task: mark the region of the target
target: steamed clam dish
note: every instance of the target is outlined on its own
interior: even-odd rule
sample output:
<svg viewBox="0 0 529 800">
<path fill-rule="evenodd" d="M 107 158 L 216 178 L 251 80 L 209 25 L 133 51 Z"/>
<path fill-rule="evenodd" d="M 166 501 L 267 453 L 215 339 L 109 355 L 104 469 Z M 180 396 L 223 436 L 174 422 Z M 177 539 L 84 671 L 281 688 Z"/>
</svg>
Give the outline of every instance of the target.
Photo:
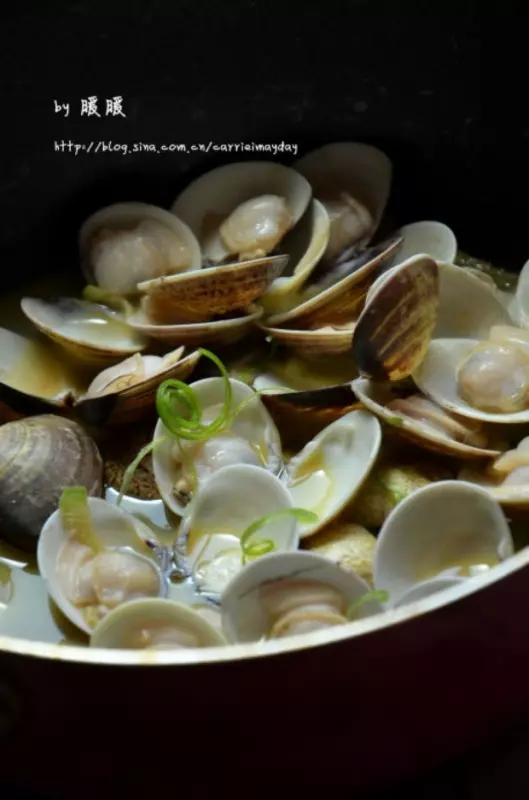
<svg viewBox="0 0 529 800">
<path fill-rule="evenodd" d="M 454 232 L 440 220 L 405 220 L 395 229 L 385 214 L 394 179 L 390 157 L 369 144 L 341 142 L 320 147 L 289 166 L 263 161 L 226 164 L 189 183 L 168 208 L 127 201 L 95 210 L 78 231 L 80 292 L 44 295 L 29 286 L 21 300 L 16 324 L 0 330 L 0 635 L 105 648 L 148 651 L 205 648 L 270 641 L 278 648 L 352 634 L 391 620 L 396 611 L 449 591 L 479 589 L 516 550 L 510 512 L 525 516 L 529 505 L 529 268 L 514 276 L 460 254 Z"/>
</svg>

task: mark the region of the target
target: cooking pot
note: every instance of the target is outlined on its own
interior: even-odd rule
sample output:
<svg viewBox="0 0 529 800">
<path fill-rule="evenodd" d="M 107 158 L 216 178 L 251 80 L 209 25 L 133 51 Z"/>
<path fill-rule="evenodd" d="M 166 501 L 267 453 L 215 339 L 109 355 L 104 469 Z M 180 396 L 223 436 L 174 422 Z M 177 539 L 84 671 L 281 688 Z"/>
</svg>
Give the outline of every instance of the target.
<svg viewBox="0 0 529 800">
<path fill-rule="evenodd" d="M 260 8 L 251 0 L 232 0 L 229 7 L 178 0 L 164 16 L 161 3 L 121 15 L 85 2 L 44 16 L 29 8 L 2 24 L 1 67 L 8 79 L 3 99 L 8 141 L 2 152 L 1 237 L 4 289 L 52 270 L 77 268 L 76 235 L 80 222 L 98 207 L 122 200 L 139 199 L 168 207 L 181 186 L 196 174 L 221 162 L 257 157 L 251 152 L 132 153 L 126 156 L 114 149 L 78 153 L 56 150 L 56 141 L 123 143 L 289 143 L 298 149 L 269 156 L 285 163 L 326 141 L 361 140 L 379 144 L 394 161 L 395 175 L 389 214 L 398 222 L 439 218 L 455 229 L 462 249 L 517 271 L 528 257 L 529 195 L 526 190 L 529 130 L 526 105 L 528 77 L 522 60 L 524 27 L 516 15 L 478 17 L 471 1 L 420 16 L 401 3 L 304 4 L 298 11 L 270 2 Z M 334 629 L 291 641 L 232 646 L 219 650 L 137 653 L 54 645 L 0 636 L 0 774 L 5 780 L 65 797 L 93 797 L 96 791 L 181 792 L 191 787 L 197 797 L 218 789 L 252 794 L 324 788 L 374 789 L 459 753 L 529 709 L 529 649 L 525 608 L 529 600 L 529 550 L 523 550 L 490 573 L 475 592 L 465 583 L 414 604 L 356 624 L 354 635 Z M 99 97 L 101 117 L 80 115 L 81 99 Z M 124 115 L 105 113 L 107 99 L 121 98 Z"/>
</svg>

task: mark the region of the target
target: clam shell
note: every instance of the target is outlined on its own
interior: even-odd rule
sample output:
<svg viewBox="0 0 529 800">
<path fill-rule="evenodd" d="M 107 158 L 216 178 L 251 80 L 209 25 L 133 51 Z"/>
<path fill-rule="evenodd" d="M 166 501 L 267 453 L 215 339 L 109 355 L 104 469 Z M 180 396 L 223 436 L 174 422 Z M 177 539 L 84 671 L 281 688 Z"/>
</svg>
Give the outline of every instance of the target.
<svg viewBox="0 0 529 800">
<path fill-rule="evenodd" d="M 495 413 L 483 411 L 473 407 L 460 397 L 457 382 L 457 372 L 461 362 L 481 341 L 473 339 L 436 339 L 430 343 L 422 362 L 413 373 L 413 380 L 423 393 L 447 410 L 462 416 L 493 423 L 508 424 L 520 424 L 529 422 L 529 408 L 518 412 L 510 413 Z"/>
<path fill-rule="evenodd" d="M 159 325 L 151 323 L 141 311 L 128 319 L 129 324 L 142 334 L 164 342 L 168 345 L 178 345 L 197 346 L 214 343 L 216 347 L 221 347 L 236 343 L 242 339 L 253 329 L 254 325 L 263 315 L 263 309 L 251 304 L 241 316 L 225 319 L 195 323 L 171 325 Z"/>
<path fill-rule="evenodd" d="M 0 529 L 2 538 L 18 548 L 28 551 L 35 550 L 38 536 L 45 521 L 56 508 L 63 488 L 72 485 L 85 486 L 89 495 L 98 495 L 102 494 L 103 464 L 96 444 L 77 423 L 54 415 L 42 415 L 7 423 L 0 427 Z"/>
<path fill-rule="evenodd" d="M 204 174 L 187 186 L 172 205 L 171 211 L 186 223 L 198 239 L 205 259 L 217 264 L 229 255 L 218 234 L 219 226 L 242 202 L 267 194 L 274 194 L 284 198 L 290 213 L 293 227 L 301 218 L 309 205 L 312 194 L 310 185 L 302 176 L 292 169 L 281 164 L 264 161 L 251 161 L 227 164 Z"/>
<path fill-rule="evenodd" d="M 380 150 L 374 146 L 358 142 L 338 142 L 325 145 L 308 153 L 294 163 L 294 168 L 308 180 L 316 197 L 320 200 L 339 196 L 340 192 L 345 191 L 365 205 L 373 215 L 375 224 L 373 234 L 379 225 L 389 197 L 392 178 L 392 165 L 390 159 Z"/>
<path fill-rule="evenodd" d="M 263 294 L 266 289 L 282 272 L 288 260 L 287 255 L 277 255 L 209 268 L 194 272 L 157 279 L 138 284 L 138 289 L 156 302 L 161 301 L 163 305 L 164 320 L 158 320 L 148 311 L 153 322 L 160 321 L 167 322 L 170 316 L 174 311 L 174 322 L 183 321 L 190 317 L 195 321 L 206 320 L 214 315 L 226 314 L 247 307 Z"/>
<path fill-rule="evenodd" d="M 304 300 L 302 295 L 300 304 L 288 311 L 268 317 L 267 324 L 273 327 L 283 326 L 287 324 L 301 328 L 306 327 L 315 328 L 335 324 L 339 325 L 348 323 L 356 318 L 361 309 L 374 276 L 382 266 L 394 253 L 400 240 L 396 239 L 389 244 L 384 242 L 371 249 L 373 257 L 359 268 L 353 272 L 309 299 Z"/>
<path fill-rule="evenodd" d="M 436 261 L 426 256 L 416 256 L 394 268 L 368 302 L 356 324 L 353 336 L 352 355 L 361 376 L 376 380 L 387 380 L 396 381 L 408 377 L 422 360 L 436 324 L 439 301 L 439 275 Z"/>
<path fill-rule="evenodd" d="M 131 374 L 122 376 L 119 382 L 121 385 L 115 387 L 113 391 L 102 394 L 86 394 L 77 400 L 74 404 L 83 420 L 90 424 L 121 424 L 133 422 L 145 416 L 154 409 L 158 386 L 164 381 L 170 379 L 186 380 L 195 368 L 200 358 L 200 353 L 193 352 L 184 357 L 184 346 L 163 357 L 158 371 L 139 382 L 128 386 Z"/>
<path fill-rule="evenodd" d="M 392 399 L 391 391 L 384 386 L 362 378 L 354 380 L 351 385 L 354 393 L 363 406 L 383 422 L 391 426 L 395 433 L 414 444 L 432 452 L 464 459 L 491 458 L 501 455 L 499 450 L 479 448 L 453 440 L 431 429 L 419 424 L 415 419 L 409 418 L 402 414 L 397 415 L 395 411 L 386 407 L 385 403 Z"/>
<path fill-rule="evenodd" d="M 81 381 L 73 371 L 53 350 L 51 344 L 27 338 L 6 329 L 0 327 L 0 398 L 12 409 L 23 414 L 29 414 L 50 411 L 50 407 L 63 408 L 69 406 L 82 391 Z"/>
<path fill-rule="evenodd" d="M 280 435 L 272 418 L 256 392 L 244 383 L 231 378 L 232 396 L 231 410 L 235 410 L 242 402 L 247 401 L 246 405 L 237 415 L 231 427 L 232 431 L 251 443 L 266 445 L 269 469 L 274 472 L 279 471 L 282 463 Z M 173 493 L 173 488 L 180 476 L 180 471 L 172 458 L 171 449 L 176 437 L 171 436 L 160 418 L 154 432 L 154 439 L 165 436 L 168 438 L 154 449 L 152 459 L 155 480 L 160 494 L 168 508 L 176 515 L 184 516 L 185 508 Z M 203 411 L 211 407 L 224 402 L 225 396 L 224 380 L 220 378 L 206 378 L 190 384 Z"/>
<path fill-rule="evenodd" d="M 299 535 L 302 539 L 314 534 L 331 521 L 351 502 L 369 474 L 379 453 L 382 437 L 380 424 L 377 418 L 368 412 L 360 410 L 350 412 L 325 428 L 300 451 L 288 464 L 286 484 L 293 498 L 295 506 L 305 508 L 317 514 L 320 520 L 314 524 L 301 526 Z"/>
<path fill-rule="evenodd" d="M 199 244 L 196 237 L 188 226 L 174 214 L 162 208 L 144 203 L 127 202 L 108 206 L 99 210 L 88 218 L 81 227 L 79 234 L 79 246 L 81 254 L 81 267 L 88 283 L 93 284 L 95 280 L 89 257 L 89 247 L 92 236 L 101 228 L 117 229 L 136 224 L 144 220 L 153 220 L 162 224 L 175 234 L 186 246 L 190 255 L 190 263 L 187 271 L 199 269 L 202 265 L 202 258 Z"/>
<path fill-rule="evenodd" d="M 329 217 L 322 203 L 317 200 L 313 199 L 303 216 L 298 223 L 284 238 L 281 243 L 281 251 L 289 257 L 288 264 L 280 277 L 276 278 L 260 298 L 263 307 L 270 313 L 275 310 L 279 311 L 285 302 L 285 298 L 300 289 L 322 257 L 329 239 L 330 225 Z"/>
<path fill-rule="evenodd" d="M 126 548 L 144 559 L 148 560 L 159 575 L 161 597 L 167 593 L 167 584 L 150 549 L 145 544 L 145 537 L 152 538 L 152 532 L 144 524 L 128 513 L 102 499 L 90 497 L 88 503 L 98 538 L 106 548 Z M 45 523 L 40 534 L 37 550 L 37 561 L 40 574 L 46 584 L 48 593 L 62 613 L 78 628 L 86 633 L 90 634 L 92 629 L 85 619 L 81 609 L 72 604 L 64 592 L 57 573 L 57 561 L 61 548 L 71 538 L 62 526 L 59 510 L 55 510 Z"/>
<path fill-rule="evenodd" d="M 439 577 L 417 583 L 399 599 L 394 605 L 395 609 L 407 605 L 419 601 L 436 593 L 460 584 L 469 579 L 454 576 L 450 577 Z"/>
<path fill-rule="evenodd" d="M 326 358 L 330 356 L 335 356 L 350 352 L 352 345 L 354 323 L 350 323 L 347 327 L 337 328 L 328 327 L 312 330 L 300 330 L 284 328 L 269 327 L 265 325 L 258 325 L 265 335 L 270 336 L 302 358 L 310 359 Z"/>
<path fill-rule="evenodd" d="M 196 639 L 198 647 L 221 646 L 227 644 L 225 637 L 198 613 L 187 606 L 165 599 L 150 598 L 131 601 L 113 610 L 99 623 L 92 633 L 90 639 L 90 647 L 121 649 L 128 649 L 132 637 L 141 635 L 142 631 L 158 626 L 181 632 L 184 638 Z"/>
<path fill-rule="evenodd" d="M 115 364 L 127 356 L 146 350 L 147 340 L 105 306 L 71 298 L 59 298 L 48 301 L 37 298 L 26 297 L 21 300 L 21 309 L 35 327 L 70 353 L 78 360 L 93 365 L 107 366 Z M 97 324 L 92 323 L 97 319 Z"/>
<path fill-rule="evenodd" d="M 426 220 L 405 225 L 399 229 L 398 234 L 404 238 L 396 258 L 401 262 L 420 254 L 426 254 L 438 262 L 454 263 L 458 249 L 456 238 L 452 230 L 446 224 L 436 221 Z"/>
<path fill-rule="evenodd" d="M 474 564 L 505 559 L 515 551 L 508 523 L 498 503 L 492 500 L 486 491 L 470 483 L 459 481 L 443 481 L 417 490 L 398 504 L 385 521 L 378 535 L 374 561 L 374 581 L 376 589 L 388 591 L 389 596 L 388 605 L 395 606 L 412 587 L 434 577 L 458 577 L 458 567 L 468 568 Z"/>
<path fill-rule="evenodd" d="M 437 322 L 431 339 L 448 338 L 486 338 L 491 327 L 495 325 L 508 325 L 513 323 L 499 291 L 493 288 L 467 269 L 449 263 L 439 262 L 438 266 L 439 274 L 439 304 Z"/>
<path fill-rule="evenodd" d="M 515 510 L 526 512 L 529 507 L 529 485 L 522 483 L 518 485 L 514 484 L 501 485 L 503 478 L 496 479 L 479 470 L 470 467 L 461 469 L 458 475 L 458 480 L 466 481 L 481 487 L 487 492 L 492 499 L 506 509 Z"/>
<path fill-rule="evenodd" d="M 529 328 L 529 259 L 521 269 L 517 282 L 515 292 L 510 297 L 508 301 L 508 309 L 512 318 L 516 323 L 525 328 Z"/>
<path fill-rule="evenodd" d="M 265 637 L 271 626 L 272 621 L 263 607 L 259 595 L 262 587 L 269 586 L 272 581 L 313 581 L 334 588 L 342 595 L 344 612 L 351 603 L 357 600 L 369 591 L 368 585 L 354 572 L 342 568 L 328 559 L 309 552 L 271 554 L 260 558 L 247 566 L 229 583 L 221 597 L 221 605 L 223 629 L 229 641 L 233 643 L 259 641 Z M 364 618 L 381 612 L 384 608 L 374 599 L 364 603 L 358 610 L 358 618 Z"/>
<path fill-rule="evenodd" d="M 179 550 L 186 553 L 180 563 L 188 573 L 192 575 L 199 590 L 213 597 L 218 598 L 232 576 L 244 568 L 239 540 L 246 529 L 254 522 L 264 516 L 293 507 L 294 503 L 288 490 L 278 478 L 260 467 L 238 464 L 221 469 L 207 480 L 197 494 L 188 514 L 183 521 L 179 536 Z M 273 542 L 277 551 L 296 551 L 299 544 L 299 522 L 290 515 L 268 523 L 255 533 L 255 539 L 265 539 Z M 210 562 L 228 549 L 233 556 L 228 567 L 224 566 L 219 574 L 198 578 L 199 570 L 206 562 Z"/>
</svg>

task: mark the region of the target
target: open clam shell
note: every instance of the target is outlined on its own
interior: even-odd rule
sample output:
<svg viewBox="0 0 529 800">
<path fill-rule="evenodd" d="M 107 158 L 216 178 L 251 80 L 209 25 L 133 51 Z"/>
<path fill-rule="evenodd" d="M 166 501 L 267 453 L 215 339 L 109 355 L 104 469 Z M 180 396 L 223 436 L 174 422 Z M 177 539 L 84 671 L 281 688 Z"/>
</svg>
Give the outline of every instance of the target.
<svg viewBox="0 0 529 800">
<path fill-rule="evenodd" d="M 205 482 L 197 494 L 181 527 L 178 545 L 179 550 L 186 553 L 183 559 L 184 569 L 190 573 L 199 592 L 218 598 L 231 579 L 244 567 L 245 559 L 241 544 L 241 536 L 250 525 L 265 516 L 291 508 L 294 504 L 291 495 L 280 479 L 259 467 L 238 464 L 221 469 Z M 255 533 L 255 539 L 270 541 L 277 551 L 295 551 L 299 546 L 299 522 L 291 516 L 284 516 L 270 521 Z"/>
<path fill-rule="evenodd" d="M 345 569 L 325 558 L 309 552 L 269 554 L 246 566 L 227 586 L 221 598 L 222 624 L 227 638 L 232 642 L 249 642 L 301 633 L 303 629 L 309 630 L 349 623 L 346 615 L 349 605 L 358 600 L 369 591 L 368 585 L 354 572 Z M 377 600 L 373 599 L 358 607 L 357 618 L 363 618 L 380 612 L 384 609 Z M 291 618 L 294 613 L 298 619 Z"/>
<path fill-rule="evenodd" d="M 393 607 L 398 608 L 421 600 L 434 594 L 462 583 L 470 578 L 451 576 L 446 576 L 442 577 L 438 577 L 423 581 L 413 586 L 394 603 Z"/>
<path fill-rule="evenodd" d="M 321 328 L 312 330 L 302 330 L 271 327 L 264 325 L 258 326 L 267 336 L 271 336 L 280 344 L 285 346 L 299 356 L 310 360 L 341 355 L 350 352 L 355 324 L 352 322 L 345 325 L 335 327 L 331 326 L 325 326 Z"/>
<path fill-rule="evenodd" d="M 439 301 L 439 274 L 436 262 L 427 256 L 417 256 L 404 262 L 392 270 L 366 304 L 356 324 L 353 336 L 352 355 L 361 376 L 376 380 L 401 380 L 409 376 L 422 360 L 436 324 Z"/>
<path fill-rule="evenodd" d="M 276 278 L 262 296 L 260 301 L 269 314 L 275 311 L 279 312 L 285 304 L 289 305 L 289 297 L 301 288 L 324 254 L 329 239 L 330 229 L 330 222 L 328 214 L 323 204 L 314 198 L 298 223 L 285 237 L 281 243 L 281 251 L 289 256 L 289 261 L 280 277 Z"/>
<path fill-rule="evenodd" d="M 228 164 L 205 173 L 186 187 L 173 203 L 171 211 L 187 223 L 198 239 L 206 261 L 216 265 L 230 256 L 236 257 L 242 254 L 236 249 L 228 247 L 220 232 L 232 213 L 244 203 L 262 197 L 276 197 L 284 200 L 287 219 L 277 220 L 271 218 L 266 224 L 251 217 L 237 221 L 242 224 L 239 237 L 249 250 L 263 248 L 267 255 L 289 230 L 293 228 L 306 211 L 312 196 L 311 188 L 306 179 L 289 167 L 276 163 L 264 161 L 248 161 Z"/>
<path fill-rule="evenodd" d="M 70 353 L 78 360 L 89 364 L 105 366 L 115 364 L 127 356 L 145 350 L 149 342 L 116 314 L 104 306 L 72 298 L 58 298 L 47 301 L 37 298 L 26 297 L 21 300 L 21 309 L 35 327 Z"/>
<path fill-rule="evenodd" d="M 263 309 L 251 304 L 241 315 L 228 318 L 196 323 L 169 325 L 153 324 L 141 311 L 129 318 L 128 323 L 142 334 L 164 342 L 168 345 L 178 345 L 197 346 L 214 343 L 216 347 L 221 347 L 236 343 L 245 337 L 253 328 L 255 324 L 263 315 Z"/>
<path fill-rule="evenodd" d="M 461 397 L 458 384 L 458 371 L 461 364 L 474 348 L 480 345 L 480 341 L 475 339 L 436 339 L 429 344 L 423 360 L 415 370 L 413 374 L 413 380 L 422 392 L 445 409 L 461 416 L 492 423 L 509 424 L 520 424 L 529 422 L 529 408 L 510 413 L 499 413 L 484 411 L 469 404 Z"/>
<path fill-rule="evenodd" d="M 470 465 L 462 468 L 458 475 L 458 479 L 479 485 L 489 493 L 491 497 L 503 507 L 525 511 L 529 508 L 529 437 L 523 437 L 516 447 L 503 453 L 500 457 L 485 469 Z"/>
<path fill-rule="evenodd" d="M 96 444 L 80 425 L 70 420 L 50 414 L 44 414 L 7 423 L 0 427 L 0 536 L 14 546 L 26 551 L 34 551 L 43 523 L 56 508 L 63 487 L 75 485 L 85 487 L 89 495 L 101 495 L 103 487 L 103 462 Z"/>
<path fill-rule="evenodd" d="M 62 613 L 79 629 L 90 635 L 96 623 L 87 617 L 84 610 L 95 608 L 101 617 L 118 604 L 122 592 L 125 598 L 120 602 L 128 602 L 127 595 L 133 600 L 137 596 L 135 584 L 129 582 L 125 571 L 100 566 L 96 577 L 95 569 L 91 577 L 82 573 L 91 554 L 81 551 L 89 549 L 82 545 L 78 545 L 63 525 L 60 512 L 56 510 L 45 523 L 40 534 L 37 550 L 37 560 L 40 573 L 46 584 L 48 592 Z M 97 537 L 105 549 L 106 554 L 131 556 L 143 569 L 146 565 L 153 576 L 148 585 L 154 596 L 164 597 L 167 593 L 167 582 L 159 567 L 153 552 L 145 543 L 146 538 L 152 539 L 152 531 L 130 514 L 100 498 L 88 498 L 88 505 Z M 84 583 L 97 581 L 100 585 L 93 596 Z M 71 598 L 73 592 L 84 598 L 74 605 Z M 109 609 L 104 609 L 103 597 L 109 603 Z"/>
<path fill-rule="evenodd" d="M 358 142 L 337 142 L 325 145 L 306 154 L 295 162 L 294 168 L 306 177 L 312 187 L 315 196 L 330 207 L 333 202 L 339 200 L 343 192 L 364 205 L 372 217 L 372 224 L 365 234 L 368 239 L 375 233 L 382 218 L 389 196 L 392 177 L 392 165 L 390 159 L 380 150 L 374 146 Z M 351 240 L 349 244 L 355 243 Z"/>
<path fill-rule="evenodd" d="M 243 382 L 231 379 L 232 400 L 230 409 L 233 413 L 241 404 L 246 403 L 235 417 L 228 432 L 195 444 L 188 448 L 185 443 L 170 434 L 160 418 L 154 432 L 154 438 L 167 437 L 154 449 L 152 461 L 155 479 L 161 496 L 170 510 L 181 517 L 186 512 L 187 489 L 191 490 L 188 481 L 191 463 L 196 471 L 192 484 L 196 481 L 198 490 L 209 475 L 229 464 L 250 463 L 276 474 L 282 469 L 281 439 L 274 421 L 256 392 Z M 203 411 L 203 421 L 210 421 L 207 417 L 212 414 L 211 419 L 215 418 L 225 402 L 225 384 L 223 378 L 206 378 L 190 384 Z M 185 458 L 179 451 L 179 446 L 185 450 Z M 182 408 L 182 417 L 187 411 Z"/>
<path fill-rule="evenodd" d="M 505 559 L 515 552 L 509 526 L 499 504 L 493 500 L 485 490 L 470 483 L 459 481 L 443 481 L 417 490 L 404 500 L 390 513 L 378 535 L 374 561 L 374 582 L 376 589 L 388 591 L 390 605 L 396 605 L 410 589 L 433 578 L 474 576 Z"/>
<path fill-rule="evenodd" d="M 184 357 L 184 346 L 161 357 L 152 355 L 142 356 L 138 354 L 113 367 L 109 367 L 95 378 L 85 394 L 79 398 L 74 404 L 82 418 L 89 424 L 123 424 L 138 420 L 153 410 L 158 386 L 167 379 L 186 380 L 195 368 L 200 358 L 200 353 L 193 352 Z"/>
<path fill-rule="evenodd" d="M 315 328 L 335 324 L 339 325 L 346 324 L 355 319 L 360 312 L 374 276 L 391 257 L 401 240 L 393 239 L 389 242 L 384 242 L 366 250 L 359 259 L 354 259 L 355 266 L 353 271 L 320 291 L 315 286 L 311 291 L 307 289 L 308 299 L 302 293 L 298 304 L 289 310 L 268 317 L 267 324 L 273 327 L 285 326 Z M 317 292 L 311 297 L 313 291 Z"/>
<path fill-rule="evenodd" d="M 508 301 L 508 309 L 512 318 L 516 323 L 525 328 L 529 328 L 529 259 L 521 269 L 517 282 L 515 291 Z"/>
<path fill-rule="evenodd" d="M 245 308 L 259 298 L 267 288 L 282 272 L 288 260 L 288 255 L 276 255 L 204 269 L 193 272 L 145 282 L 138 285 L 139 290 L 147 295 L 147 302 L 143 304 L 143 309 L 152 322 L 164 324 L 183 322 L 204 321 L 215 315 L 221 315 Z"/>
<path fill-rule="evenodd" d="M 83 382 L 80 376 L 54 352 L 52 345 L 45 340 L 43 342 L 27 338 L 4 328 L 0 328 L 0 399 L 16 412 L 27 414 L 49 411 L 51 407 L 63 408 L 69 406 L 75 397 L 83 393 Z"/>
<path fill-rule="evenodd" d="M 451 229 L 442 222 L 426 220 L 408 224 L 400 228 L 398 232 L 403 240 L 396 257 L 401 262 L 420 254 L 426 254 L 438 262 L 453 263 L 457 255 L 458 247 L 455 235 Z"/>
<path fill-rule="evenodd" d="M 81 265 L 88 283 L 95 284 L 108 291 L 123 294 L 135 293 L 138 282 L 178 272 L 199 269 L 202 265 L 201 251 L 197 239 L 189 227 L 170 211 L 148 204 L 131 202 L 115 204 L 101 209 L 87 219 L 79 231 L 79 245 L 81 253 Z M 149 230 L 145 222 L 151 223 L 153 230 Z M 119 239 L 120 233 L 128 238 Z M 146 227 L 142 237 L 142 225 Z M 161 238 L 158 245 L 156 234 Z"/>
<path fill-rule="evenodd" d="M 301 525 L 300 538 L 311 536 L 332 520 L 350 503 L 368 476 L 377 458 L 381 444 L 381 428 L 378 419 L 368 412 L 359 410 L 350 412 L 325 428 L 292 459 L 287 466 L 286 485 L 292 495 L 295 506 L 308 509 L 318 515 L 318 522 L 311 525 Z"/>
<path fill-rule="evenodd" d="M 391 426 L 395 433 L 414 444 L 432 452 L 464 459 L 493 458 L 499 455 L 501 451 L 490 448 L 473 446 L 452 437 L 440 427 L 422 423 L 419 419 L 408 416 L 401 411 L 397 412 L 387 407 L 387 403 L 395 399 L 390 387 L 362 378 L 357 378 L 351 384 L 354 393 L 364 407 L 382 421 Z M 453 418 L 454 425 L 459 427 L 459 423 Z M 465 433 L 461 424 L 461 435 Z"/>
<path fill-rule="evenodd" d="M 121 649 L 174 649 L 219 646 L 227 644 L 225 637 L 197 612 L 185 605 L 165 599 L 151 598 L 130 601 L 110 612 L 97 626 L 93 631 L 90 638 L 90 647 Z"/>
</svg>

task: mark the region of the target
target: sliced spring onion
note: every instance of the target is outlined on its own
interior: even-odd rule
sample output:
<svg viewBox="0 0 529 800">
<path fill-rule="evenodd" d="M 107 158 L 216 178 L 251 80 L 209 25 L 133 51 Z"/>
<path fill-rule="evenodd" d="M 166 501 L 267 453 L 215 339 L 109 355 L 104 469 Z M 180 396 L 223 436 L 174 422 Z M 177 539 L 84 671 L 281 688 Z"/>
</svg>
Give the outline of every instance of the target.
<svg viewBox="0 0 529 800">
<path fill-rule="evenodd" d="M 275 543 L 270 539 L 257 539 L 252 542 L 249 541 L 259 529 L 268 524 L 290 516 L 296 519 L 303 524 L 314 524 L 318 521 L 318 517 L 315 513 L 302 508 L 286 508 L 264 516 L 253 522 L 243 533 L 240 540 L 242 555 L 242 563 L 246 564 L 248 559 L 252 558 L 256 558 L 276 550 Z"/>
<path fill-rule="evenodd" d="M 95 553 L 101 552 L 104 548 L 97 536 L 94 529 L 92 518 L 88 505 L 87 489 L 83 486 L 64 487 L 58 505 L 63 528 L 80 543 L 88 547 Z"/>
<path fill-rule="evenodd" d="M 127 491 L 134 476 L 134 474 L 142 460 L 160 444 L 165 441 L 167 437 L 158 437 L 143 447 L 125 471 L 122 481 L 119 494 L 116 502 L 116 506 L 120 506 L 124 495 Z"/>
<path fill-rule="evenodd" d="M 349 621 L 352 621 L 357 618 L 357 614 L 360 608 L 365 604 L 374 600 L 377 600 L 382 603 L 388 602 L 388 593 L 384 590 L 375 590 L 366 593 L 356 600 L 351 603 L 347 609 L 346 616 Z"/>
</svg>

